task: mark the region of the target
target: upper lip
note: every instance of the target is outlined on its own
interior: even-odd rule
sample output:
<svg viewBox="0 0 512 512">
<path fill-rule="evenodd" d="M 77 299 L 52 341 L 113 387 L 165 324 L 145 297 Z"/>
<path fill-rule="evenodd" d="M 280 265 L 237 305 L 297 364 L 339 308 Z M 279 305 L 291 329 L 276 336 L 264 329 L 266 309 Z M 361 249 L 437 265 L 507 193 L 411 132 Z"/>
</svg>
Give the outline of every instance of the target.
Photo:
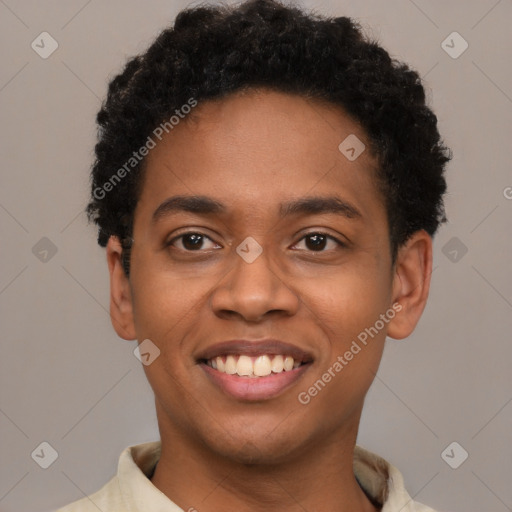
<svg viewBox="0 0 512 512">
<path fill-rule="evenodd" d="M 212 345 L 199 354 L 198 360 L 208 360 L 218 356 L 229 355 L 241 355 L 256 356 L 264 354 L 271 355 L 290 355 L 295 361 L 304 362 L 308 362 L 313 360 L 311 354 L 291 344 L 275 339 L 249 340 L 241 339 L 229 340 L 220 342 Z"/>
</svg>

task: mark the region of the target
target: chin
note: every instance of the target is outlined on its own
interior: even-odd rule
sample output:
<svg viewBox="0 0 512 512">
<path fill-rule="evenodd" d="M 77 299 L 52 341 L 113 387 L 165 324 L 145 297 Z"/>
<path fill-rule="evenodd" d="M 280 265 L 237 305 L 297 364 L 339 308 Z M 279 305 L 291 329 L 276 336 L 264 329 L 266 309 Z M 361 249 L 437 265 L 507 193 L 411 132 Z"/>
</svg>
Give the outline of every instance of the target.
<svg viewBox="0 0 512 512">
<path fill-rule="evenodd" d="M 300 440 L 302 436 L 297 432 L 272 432 L 268 427 L 264 429 L 252 429 L 248 431 L 240 428 L 235 430 L 232 428 L 219 432 L 219 436 L 214 439 L 205 440 L 211 450 L 220 456 L 241 464 L 250 465 L 263 465 L 284 463 L 290 460 L 303 451 L 303 444 Z"/>
</svg>

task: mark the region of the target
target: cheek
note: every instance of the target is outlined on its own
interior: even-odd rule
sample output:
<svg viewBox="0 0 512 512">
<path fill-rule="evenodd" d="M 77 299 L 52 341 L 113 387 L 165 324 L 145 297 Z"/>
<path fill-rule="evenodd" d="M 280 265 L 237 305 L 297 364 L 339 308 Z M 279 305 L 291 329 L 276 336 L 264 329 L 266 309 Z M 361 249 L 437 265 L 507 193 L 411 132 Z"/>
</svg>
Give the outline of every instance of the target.
<svg viewBox="0 0 512 512">
<path fill-rule="evenodd" d="M 366 328 L 372 326 L 383 312 L 387 309 L 390 290 L 390 284 L 388 279 L 374 267 L 362 264 L 347 266 L 336 270 L 329 275 L 304 286 L 303 290 L 304 302 L 309 302 L 305 305 L 310 309 L 325 328 L 334 345 L 336 340 L 343 345 L 357 335 Z"/>
<path fill-rule="evenodd" d="M 301 404 L 306 404 L 312 413 L 324 416 L 326 408 L 331 412 L 323 428 L 327 430 L 347 420 L 350 415 L 356 413 L 375 377 L 383 353 L 387 324 L 381 325 L 380 315 L 386 312 L 389 306 L 386 301 L 389 293 L 386 281 L 370 270 L 365 274 L 356 273 L 334 276 L 324 285 L 322 293 L 309 294 L 310 307 L 325 335 L 320 352 L 317 368 L 303 384 L 298 399 Z"/>
<path fill-rule="evenodd" d="M 203 305 L 209 287 L 207 282 L 203 279 L 187 278 L 177 273 L 163 272 L 148 265 L 144 267 L 138 267 L 133 276 L 133 299 L 134 319 L 136 331 L 139 338 L 143 337 L 168 342 L 172 338 L 180 338 L 197 319 L 198 312 Z"/>
<path fill-rule="evenodd" d="M 133 276 L 136 293 L 133 295 L 134 320 L 137 337 L 140 341 L 148 339 L 157 347 L 158 356 L 148 365 L 143 366 L 146 376 L 156 395 L 161 397 L 163 391 L 167 397 L 164 402 L 178 408 L 182 397 L 183 383 L 188 383 L 185 387 L 190 388 L 190 380 L 195 363 L 191 357 L 189 339 L 193 337 L 201 321 L 200 312 L 204 306 L 206 288 L 199 280 L 185 279 L 175 274 L 156 271 L 148 265 L 147 269 L 139 268 L 137 274 Z"/>
</svg>

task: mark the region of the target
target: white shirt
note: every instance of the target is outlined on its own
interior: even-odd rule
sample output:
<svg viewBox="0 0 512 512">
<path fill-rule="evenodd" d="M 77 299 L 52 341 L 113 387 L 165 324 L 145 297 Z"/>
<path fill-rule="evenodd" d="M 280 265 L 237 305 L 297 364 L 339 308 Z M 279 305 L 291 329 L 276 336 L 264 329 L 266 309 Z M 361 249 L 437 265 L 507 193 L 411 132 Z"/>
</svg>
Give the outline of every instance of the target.
<svg viewBox="0 0 512 512">
<path fill-rule="evenodd" d="M 74 502 L 56 512 L 124 512 L 185 512 L 151 483 L 150 477 L 161 453 L 161 440 L 127 447 L 120 455 L 117 474 L 99 490 L 91 495 Z M 399 470 L 380 457 L 356 445 L 354 452 L 354 473 L 361 487 L 377 504 L 383 504 L 382 512 L 437 512 L 431 508 L 412 500 L 404 487 L 403 478 Z"/>
</svg>

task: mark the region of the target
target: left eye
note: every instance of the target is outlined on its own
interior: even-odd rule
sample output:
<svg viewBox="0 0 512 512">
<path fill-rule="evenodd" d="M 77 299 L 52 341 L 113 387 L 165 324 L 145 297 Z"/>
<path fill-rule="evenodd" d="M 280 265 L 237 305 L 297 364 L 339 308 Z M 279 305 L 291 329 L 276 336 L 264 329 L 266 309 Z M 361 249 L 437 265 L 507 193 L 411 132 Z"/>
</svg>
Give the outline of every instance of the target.
<svg viewBox="0 0 512 512">
<path fill-rule="evenodd" d="M 324 252 L 324 250 L 330 241 L 334 242 L 334 247 L 339 246 L 343 247 L 346 245 L 341 242 L 335 238 L 331 236 L 324 233 L 309 233 L 302 238 L 299 242 L 305 241 L 306 248 L 312 251 L 317 252 Z"/>
</svg>

